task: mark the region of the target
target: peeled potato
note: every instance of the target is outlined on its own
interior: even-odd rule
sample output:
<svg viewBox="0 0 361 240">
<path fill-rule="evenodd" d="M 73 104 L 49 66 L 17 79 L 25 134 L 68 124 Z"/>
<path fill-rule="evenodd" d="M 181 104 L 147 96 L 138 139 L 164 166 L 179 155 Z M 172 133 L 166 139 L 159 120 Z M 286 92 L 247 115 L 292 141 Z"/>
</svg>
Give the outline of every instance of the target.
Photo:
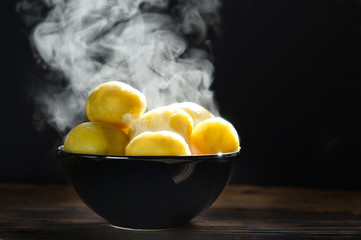
<svg viewBox="0 0 361 240">
<path fill-rule="evenodd" d="M 234 152 L 239 150 L 239 138 L 237 132 L 232 124 L 220 117 L 215 118 L 207 119 L 197 125 L 193 130 L 191 137 L 191 149 L 193 154 L 214 154 L 223 153 Z"/>
<path fill-rule="evenodd" d="M 126 147 L 129 141 L 128 136 L 121 130 L 109 124 L 98 122 L 86 122 L 80 124 L 73 128 L 67 136 L 64 145 L 64 151 L 76 153 L 95 154 L 124 155 Z"/>
<path fill-rule="evenodd" d="M 168 106 L 173 107 L 177 107 L 182 109 L 186 112 L 192 117 L 194 126 L 198 125 L 201 122 L 205 120 L 210 118 L 214 118 L 213 114 L 203 107 L 202 106 L 192 102 L 184 102 L 180 103 L 175 103 Z"/>
<path fill-rule="evenodd" d="M 125 152 L 127 156 L 128 155 L 153 156 L 190 155 L 191 153 L 188 145 L 185 141 L 180 135 L 173 132 L 167 131 L 160 131 L 156 132 L 144 132 L 135 137 L 128 145 Z"/>
<path fill-rule="evenodd" d="M 130 126 L 129 131 L 129 135 L 130 139 L 132 139 L 143 132 L 150 131 L 154 132 L 159 131 L 171 131 L 179 134 L 188 142 L 190 141 L 190 137 L 193 129 L 193 121 L 191 117 L 183 110 L 179 108 L 165 107 L 162 107 L 149 111 L 141 116 L 136 122 Z"/>
<path fill-rule="evenodd" d="M 111 124 L 121 129 L 126 129 L 137 119 L 143 114 L 146 108 L 146 100 L 144 94 L 127 84 L 117 81 L 111 81 L 98 85 L 90 94 L 86 103 L 86 113 L 89 120 L 93 122 L 103 122 Z"/>
</svg>

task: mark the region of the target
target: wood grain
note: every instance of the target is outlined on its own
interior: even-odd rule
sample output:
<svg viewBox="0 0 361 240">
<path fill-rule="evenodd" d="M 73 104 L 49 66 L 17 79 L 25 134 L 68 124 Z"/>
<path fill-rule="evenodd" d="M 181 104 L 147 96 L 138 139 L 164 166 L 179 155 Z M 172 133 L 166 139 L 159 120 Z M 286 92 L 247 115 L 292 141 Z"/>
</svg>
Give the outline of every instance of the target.
<svg viewBox="0 0 361 240">
<path fill-rule="evenodd" d="M 232 185 L 227 187 L 223 193 L 213 206 L 214 208 L 233 209 L 262 210 L 302 211 L 311 212 L 344 212 L 357 214 L 361 214 L 361 191 L 342 191 L 300 188 L 280 187 L 271 187 L 249 186 Z"/>
<path fill-rule="evenodd" d="M 182 228 L 174 230 L 157 232 L 138 232 L 121 230 L 111 227 L 101 218 L 96 215 L 81 202 L 70 186 L 61 185 L 38 185 L 0 184 L 0 239 L 77 239 L 81 240 L 90 239 L 177 239 L 245 239 L 249 240 L 262 239 L 361 239 L 361 191 L 335 191 L 312 189 L 305 189 L 274 187 L 243 186 L 235 185 L 228 186 L 221 196 L 212 207 L 198 216 L 189 224 Z"/>
</svg>

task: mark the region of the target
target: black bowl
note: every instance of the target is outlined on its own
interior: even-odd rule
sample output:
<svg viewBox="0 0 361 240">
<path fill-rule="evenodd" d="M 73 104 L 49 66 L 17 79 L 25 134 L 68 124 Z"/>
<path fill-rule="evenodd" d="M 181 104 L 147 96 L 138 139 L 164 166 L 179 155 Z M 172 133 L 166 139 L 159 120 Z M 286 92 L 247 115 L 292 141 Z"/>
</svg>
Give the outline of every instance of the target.
<svg viewBox="0 0 361 240">
<path fill-rule="evenodd" d="M 122 228 L 135 229 L 167 229 L 180 227 L 186 224 L 194 217 L 213 203 L 220 194 L 229 181 L 240 155 L 239 151 L 231 153 L 212 155 L 182 156 L 122 156 L 66 153 L 61 145 L 58 149 L 58 156 L 70 182 L 77 193 L 87 206 L 114 226 Z"/>
</svg>

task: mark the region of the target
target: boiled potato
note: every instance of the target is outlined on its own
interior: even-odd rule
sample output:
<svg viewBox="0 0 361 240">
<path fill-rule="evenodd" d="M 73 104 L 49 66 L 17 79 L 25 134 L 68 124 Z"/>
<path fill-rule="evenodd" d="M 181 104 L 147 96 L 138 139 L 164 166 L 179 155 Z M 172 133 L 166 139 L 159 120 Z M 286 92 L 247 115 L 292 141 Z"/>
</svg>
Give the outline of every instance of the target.
<svg viewBox="0 0 361 240">
<path fill-rule="evenodd" d="M 177 107 L 182 109 L 186 112 L 192 117 L 194 126 L 198 125 L 201 122 L 205 120 L 210 118 L 214 118 L 213 114 L 203 107 L 202 106 L 192 102 L 184 102 L 180 103 L 175 103 L 168 106 L 173 107 Z"/>
<path fill-rule="evenodd" d="M 160 131 L 156 132 L 144 132 L 136 136 L 129 144 L 126 148 L 126 155 L 152 156 L 162 156 L 169 155 L 167 156 L 176 155 L 190 155 L 191 153 L 188 145 L 185 141 L 183 137 L 176 133 L 169 131 Z"/>
<path fill-rule="evenodd" d="M 188 143 L 193 129 L 193 121 L 191 117 L 183 110 L 179 108 L 165 107 L 161 107 L 153 110 L 149 111 L 141 116 L 138 120 L 131 125 L 129 129 L 129 135 L 131 140 L 138 135 L 146 131 L 153 131 L 151 132 L 160 131 L 171 131 L 177 133 L 183 137 Z"/>
<path fill-rule="evenodd" d="M 121 130 L 112 125 L 106 123 L 96 122 L 86 122 L 80 124 L 73 128 L 67 136 L 64 143 L 64 151 L 76 153 L 93 154 L 101 154 L 120 155 L 124 155 L 126 147 L 129 141 L 128 136 Z"/>
<path fill-rule="evenodd" d="M 193 154 L 214 154 L 223 153 L 234 152 L 239 150 L 239 138 L 237 133 L 235 129 L 232 124 L 222 118 L 218 117 L 215 118 L 207 119 L 197 125 L 193 130 L 191 137 L 191 149 Z"/>
<path fill-rule="evenodd" d="M 117 81 L 111 81 L 99 85 L 95 89 L 91 91 L 86 103 L 86 113 L 89 120 L 93 122 L 103 122 L 111 124 L 121 129 L 126 129 L 145 112 L 147 103 L 144 94 L 127 84 Z"/>
</svg>

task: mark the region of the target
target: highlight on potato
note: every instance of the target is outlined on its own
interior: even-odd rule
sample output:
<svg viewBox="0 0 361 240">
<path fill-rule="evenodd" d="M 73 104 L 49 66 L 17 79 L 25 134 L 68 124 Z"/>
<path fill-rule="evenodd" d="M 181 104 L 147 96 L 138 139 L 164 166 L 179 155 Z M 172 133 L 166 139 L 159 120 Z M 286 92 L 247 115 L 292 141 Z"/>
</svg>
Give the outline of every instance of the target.
<svg viewBox="0 0 361 240">
<path fill-rule="evenodd" d="M 77 153 L 92 154 L 117 155 L 160 156 L 178 156 L 227 153 L 239 151 L 239 137 L 236 130 L 231 123 L 220 117 L 216 117 L 204 107 L 192 102 L 175 103 L 165 106 L 152 109 L 146 112 L 147 102 L 144 94 L 126 83 L 115 81 L 111 81 L 99 85 L 91 91 L 86 102 L 86 113 L 90 122 L 84 122 L 74 127 L 67 136 L 64 143 L 64 151 Z"/>
</svg>

